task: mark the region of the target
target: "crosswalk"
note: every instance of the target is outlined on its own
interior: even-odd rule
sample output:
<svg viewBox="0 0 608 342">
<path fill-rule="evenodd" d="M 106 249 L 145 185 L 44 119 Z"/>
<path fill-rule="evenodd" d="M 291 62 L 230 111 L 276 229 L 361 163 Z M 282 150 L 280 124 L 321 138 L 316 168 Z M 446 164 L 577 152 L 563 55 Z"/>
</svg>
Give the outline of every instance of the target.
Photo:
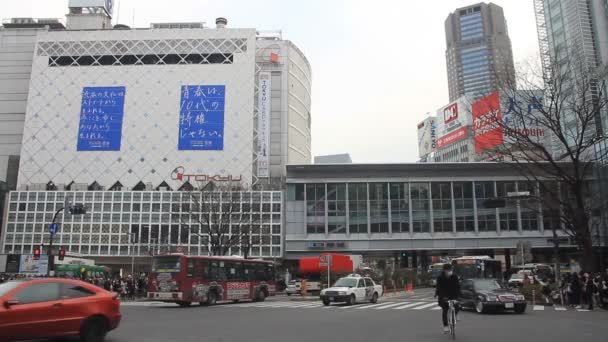
<svg viewBox="0 0 608 342">
<path fill-rule="evenodd" d="M 423 300 L 415 300 L 407 299 L 402 301 L 385 301 L 373 304 L 368 303 L 349 306 L 345 304 L 338 303 L 326 306 L 319 302 L 278 301 L 254 302 L 249 302 L 212 306 L 207 308 L 218 308 L 231 309 L 244 308 L 267 309 L 312 309 L 335 310 L 405 310 L 420 311 L 429 310 L 433 311 L 442 309 L 436 303 Z M 564 311 L 588 312 L 590 310 L 582 309 L 575 309 L 555 306 L 529 305 L 527 311 L 537 312 Z M 152 302 L 124 302 L 120 305 L 131 307 L 170 307 L 176 305 L 172 303 Z"/>
</svg>

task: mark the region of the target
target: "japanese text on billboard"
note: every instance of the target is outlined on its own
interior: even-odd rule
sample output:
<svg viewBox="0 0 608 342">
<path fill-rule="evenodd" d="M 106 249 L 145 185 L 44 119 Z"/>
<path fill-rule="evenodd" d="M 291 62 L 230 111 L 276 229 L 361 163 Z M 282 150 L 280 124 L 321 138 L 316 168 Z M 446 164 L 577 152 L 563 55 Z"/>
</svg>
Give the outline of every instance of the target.
<svg viewBox="0 0 608 342">
<path fill-rule="evenodd" d="M 196 85 L 194 86 L 182 86 L 181 93 L 179 125 L 179 133 L 178 150 L 223 150 L 224 136 L 224 119 L 225 85 Z"/>
<path fill-rule="evenodd" d="M 82 97 L 77 145 L 77 151 L 120 151 L 122 129 L 122 124 L 124 112 L 125 87 L 83 87 Z"/>
<path fill-rule="evenodd" d="M 499 92 L 495 92 L 479 100 L 472 105 L 473 126 L 475 149 L 476 153 L 480 153 L 486 150 L 491 149 L 504 143 L 503 132 L 500 122 L 502 121 L 501 114 Z"/>
</svg>

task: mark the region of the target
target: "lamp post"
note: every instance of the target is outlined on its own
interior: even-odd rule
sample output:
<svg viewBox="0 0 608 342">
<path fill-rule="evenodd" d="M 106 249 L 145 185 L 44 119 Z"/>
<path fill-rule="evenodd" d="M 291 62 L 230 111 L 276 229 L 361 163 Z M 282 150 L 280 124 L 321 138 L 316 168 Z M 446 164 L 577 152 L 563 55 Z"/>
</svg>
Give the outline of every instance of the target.
<svg viewBox="0 0 608 342">
<path fill-rule="evenodd" d="M 59 214 L 67 208 L 68 208 L 68 212 L 72 215 L 81 215 L 86 214 L 86 207 L 82 204 L 69 205 L 68 202 L 67 196 L 66 196 L 63 207 L 59 208 L 55 213 L 52 220 L 51 224 L 49 224 L 49 235 L 50 233 L 49 245 L 47 253 L 48 257 L 48 264 L 47 275 L 50 276 L 54 275 L 54 264 L 53 243 L 54 235 L 58 232 L 59 228 L 59 223 L 55 223 Z"/>
<path fill-rule="evenodd" d="M 131 258 L 131 276 L 134 277 L 134 273 L 135 253 L 134 249 L 135 245 L 135 242 L 134 242 L 137 236 L 137 233 L 132 232 L 130 233 L 125 233 L 128 234 L 129 245 Z"/>
</svg>

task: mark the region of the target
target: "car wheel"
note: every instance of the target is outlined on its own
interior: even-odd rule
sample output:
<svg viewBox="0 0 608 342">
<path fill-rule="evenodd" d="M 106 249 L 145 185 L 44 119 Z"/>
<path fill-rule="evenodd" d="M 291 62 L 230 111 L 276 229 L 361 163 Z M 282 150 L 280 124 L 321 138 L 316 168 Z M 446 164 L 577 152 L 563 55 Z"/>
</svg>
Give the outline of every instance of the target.
<svg viewBox="0 0 608 342">
<path fill-rule="evenodd" d="M 191 302 L 184 301 L 180 301 L 176 303 L 181 307 L 189 307 L 191 304 Z"/>
<path fill-rule="evenodd" d="M 287 296 L 291 296 L 291 293 L 287 293 L 286 292 Z"/>
<path fill-rule="evenodd" d="M 370 302 L 375 304 L 376 302 L 377 304 L 378 298 L 378 294 L 374 292 L 374 293 L 371 300 L 370 301 Z"/>
<path fill-rule="evenodd" d="M 325 306 L 329 306 L 331 302 L 330 301 L 329 299 L 323 299 L 322 301 Z"/>
<path fill-rule="evenodd" d="M 265 300 L 266 296 L 264 291 L 263 290 L 259 290 L 256 295 L 256 301 L 261 302 L 263 302 Z"/>
<path fill-rule="evenodd" d="M 356 301 L 356 299 L 354 295 L 355 294 L 351 294 L 349 297 L 348 302 L 347 300 L 347 305 L 354 305 Z"/>
<path fill-rule="evenodd" d="M 207 300 L 207 305 L 215 305 L 217 302 L 217 297 L 215 292 L 209 292 Z"/>
<path fill-rule="evenodd" d="M 526 309 L 526 306 L 524 305 L 520 306 L 516 306 L 514 311 L 515 311 L 516 314 L 521 314 L 525 313 Z"/>
<path fill-rule="evenodd" d="M 477 300 L 475 304 L 475 308 L 477 313 L 482 314 L 487 312 L 487 309 L 486 309 L 484 304 L 481 300 Z"/>
<path fill-rule="evenodd" d="M 106 335 L 108 330 L 107 324 L 103 318 L 97 317 L 96 318 L 92 318 L 86 321 L 83 325 L 80 332 L 80 340 L 83 342 L 100 342 L 104 341 Z"/>
</svg>

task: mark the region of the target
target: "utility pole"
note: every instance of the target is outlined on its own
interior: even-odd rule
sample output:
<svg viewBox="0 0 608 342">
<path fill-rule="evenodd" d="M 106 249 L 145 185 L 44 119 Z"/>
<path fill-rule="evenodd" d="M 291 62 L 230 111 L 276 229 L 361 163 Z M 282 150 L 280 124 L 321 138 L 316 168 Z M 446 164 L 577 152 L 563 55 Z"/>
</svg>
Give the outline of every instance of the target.
<svg viewBox="0 0 608 342">
<path fill-rule="evenodd" d="M 56 221 L 59 214 L 67 208 L 71 215 L 81 215 L 86 214 L 86 209 L 83 204 L 70 205 L 69 201 L 66 194 L 63 207 L 57 210 L 54 215 L 51 223 L 49 226 L 49 232 L 50 236 L 49 245 L 47 253 L 48 257 L 48 263 L 47 276 L 54 276 L 54 265 L 53 242 L 54 236 L 59 230 L 60 225 Z"/>
</svg>

